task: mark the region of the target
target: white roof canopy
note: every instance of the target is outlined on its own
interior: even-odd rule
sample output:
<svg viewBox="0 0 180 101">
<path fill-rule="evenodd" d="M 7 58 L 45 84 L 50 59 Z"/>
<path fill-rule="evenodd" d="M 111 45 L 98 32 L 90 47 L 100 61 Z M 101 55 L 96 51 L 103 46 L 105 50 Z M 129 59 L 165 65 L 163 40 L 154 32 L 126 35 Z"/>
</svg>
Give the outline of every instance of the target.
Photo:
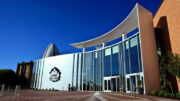
<svg viewBox="0 0 180 101">
<path fill-rule="evenodd" d="M 99 45 L 103 43 L 109 42 L 118 38 L 122 36 L 122 34 L 126 34 L 132 31 L 138 27 L 138 9 L 140 5 L 138 4 L 135 5 L 135 6 L 128 16 L 118 25 L 113 29 L 103 35 L 93 39 L 82 42 L 70 44 L 72 46 L 78 48 L 83 48 L 95 46 Z"/>
</svg>

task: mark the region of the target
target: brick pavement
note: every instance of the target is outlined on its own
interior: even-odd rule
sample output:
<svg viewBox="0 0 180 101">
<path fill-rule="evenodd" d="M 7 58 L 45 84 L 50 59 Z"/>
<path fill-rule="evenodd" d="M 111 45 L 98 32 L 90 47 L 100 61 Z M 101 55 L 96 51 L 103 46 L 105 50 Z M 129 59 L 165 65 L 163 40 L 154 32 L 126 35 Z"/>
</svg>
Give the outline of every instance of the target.
<svg viewBox="0 0 180 101">
<path fill-rule="evenodd" d="M 128 94 L 122 95 L 118 93 L 112 93 L 94 92 L 77 92 L 59 91 L 44 91 L 26 90 L 21 90 L 19 96 L 14 96 L 14 92 L 13 91 L 7 92 L 4 93 L 4 96 L 0 101 L 128 101 L 132 100 L 139 101 L 173 101 L 177 101 L 179 100 L 174 100 L 165 98 L 152 96 L 146 95 L 136 95 L 136 97 L 135 97 L 132 95 Z"/>
</svg>

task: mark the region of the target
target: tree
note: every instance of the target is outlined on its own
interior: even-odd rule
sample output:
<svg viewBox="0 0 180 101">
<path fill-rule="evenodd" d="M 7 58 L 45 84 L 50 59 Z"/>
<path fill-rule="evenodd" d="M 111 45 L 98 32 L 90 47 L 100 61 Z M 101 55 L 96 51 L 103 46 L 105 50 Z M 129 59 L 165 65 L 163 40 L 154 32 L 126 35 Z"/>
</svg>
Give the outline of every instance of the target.
<svg viewBox="0 0 180 101">
<path fill-rule="evenodd" d="M 169 75 L 173 75 L 179 78 L 180 80 L 180 56 L 177 54 L 173 54 L 172 52 L 168 51 L 164 56 L 160 57 L 160 73 L 162 84 L 163 84 L 162 89 L 166 90 L 167 92 L 172 91 L 170 92 L 174 93 L 172 89 L 173 88 L 171 83 L 170 81 L 171 77 L 170 79 Z"/>
<path fill-rule="evenodd" d="M 180 79 L 180 58 L 179 54 L 174 53 L 176 54 L 171 53 L 173 52 L 168 52 L 167 57 L 168 61 L 167 59 L 167 67 L 168 71 L 178 78 Z"/>
<path fill-rule="evenodd" d="M 162 84 L 162 89 L 167 90 L 165 91 L 169 91 L 168 87 L 169 89 L 169 83 L 168 72 L 167 67 L 166 60 L 165 56 L 161 56 L 163 57 L 160 57 L 160 76 Z"/>
<path fill-rule="evenodd" d="M 13 71 L 14 70 L 6 69 L 0 69 L 0 85 L 3 84 L 5 84 L 6 88 L 7 86 L 14 87 L 17 85 L 19 85 L 23 88 L 25 88 L 30 87 L 28 86 L 29 82 L 27 78 L 25 76 L 21 75 L 20 76 Z"/>
<path fill-rule="evenodd" d="M 7 86 L 14 86 L 16 83 L 16 79 L 17 81 L 16 76 L 16 75 L 14 71 L 9 69 L 1 69 L 0 72 L 0 84 L 5 84 Z"/>
</svg>

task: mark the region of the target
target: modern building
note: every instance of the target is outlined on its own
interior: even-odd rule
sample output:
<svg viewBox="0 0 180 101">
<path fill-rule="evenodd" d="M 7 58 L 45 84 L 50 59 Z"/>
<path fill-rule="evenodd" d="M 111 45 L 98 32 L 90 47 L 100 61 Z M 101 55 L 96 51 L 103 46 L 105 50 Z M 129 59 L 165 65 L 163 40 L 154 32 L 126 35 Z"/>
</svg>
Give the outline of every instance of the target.
<svg viewBox="0 0 180 101">
<path fill-rule="evenodd" d="M 123 88 L 127 92 L 134 92 L 134 87 L 138 86 L 138 82 L 141 81 L 142 83 L 141 85 L 144 89 L 144 94 L 150 94 L 152 90 L 157 89 L 155 90 L 160 90 L 160 78 L 158 60 L 154 28 L 153 25 L 153 18 L 152 13 L 137 3 L 135 6 L 126 18 L 117 26 L 113 29 L 103 35 L 93 39 L 78 43 L 70 44 L 74 47 L 78 48 L 82 48 L 83 52 L 81 53 L 76 53 L 59 55 L 57 47 L 53 43 L 48 47 L 45 52 L 42 59 L 39 59 L 34 62 L 32 77 L 31 87 L 37 89 L 47 89 L 68 90 L 68 84 L 80 91 L 103 91 L 107 92 L 118 91 Z M 105 44 L 114 40 L 119 40 L 121 41 L 109 46 Z M 89 47 L 96 47 L 96 50 L 90 51 L 86 51 L 84 50 Z"/>
</svg>

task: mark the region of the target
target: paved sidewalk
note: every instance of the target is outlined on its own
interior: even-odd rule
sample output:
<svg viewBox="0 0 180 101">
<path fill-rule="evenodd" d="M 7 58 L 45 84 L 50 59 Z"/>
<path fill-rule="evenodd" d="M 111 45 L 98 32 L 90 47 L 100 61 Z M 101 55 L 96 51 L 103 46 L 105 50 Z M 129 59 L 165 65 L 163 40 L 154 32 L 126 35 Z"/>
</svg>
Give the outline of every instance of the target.
<svg viewBox="0 0 180 101">
<path fill-rule="evenodd" d="M 152 96 L 146 95 L 137 95 L 135 98 L 133 95 L 127 94 L 123 95 L 118 93 L 112 93 L 94 92 L 77 92 L 59 91 L 43 91 L 25 90 L 21 90 L 19 96 L 14 96 L 14 92 L 8 92 L 10 93 L 5 92 L 4 95 L 4 96 L 0 101 L 128 101 L 132 100 L 139 101 L 180 101 L 180 100 L 175 100 L 159 97 Z"/>
<path fill-rule="evenodd" d="M 180 101 L 180 100 L 176 99 L 170 99 L 162 97 L 147 95 L 138 95 L 137 93 L 135 97 L 134 94 L 124 94 L 124 95 L 117 93 L 103 93 L 102 95 L 110 101 L 127 101 L 131 100 L 140 101 Z"/>
</svg>

